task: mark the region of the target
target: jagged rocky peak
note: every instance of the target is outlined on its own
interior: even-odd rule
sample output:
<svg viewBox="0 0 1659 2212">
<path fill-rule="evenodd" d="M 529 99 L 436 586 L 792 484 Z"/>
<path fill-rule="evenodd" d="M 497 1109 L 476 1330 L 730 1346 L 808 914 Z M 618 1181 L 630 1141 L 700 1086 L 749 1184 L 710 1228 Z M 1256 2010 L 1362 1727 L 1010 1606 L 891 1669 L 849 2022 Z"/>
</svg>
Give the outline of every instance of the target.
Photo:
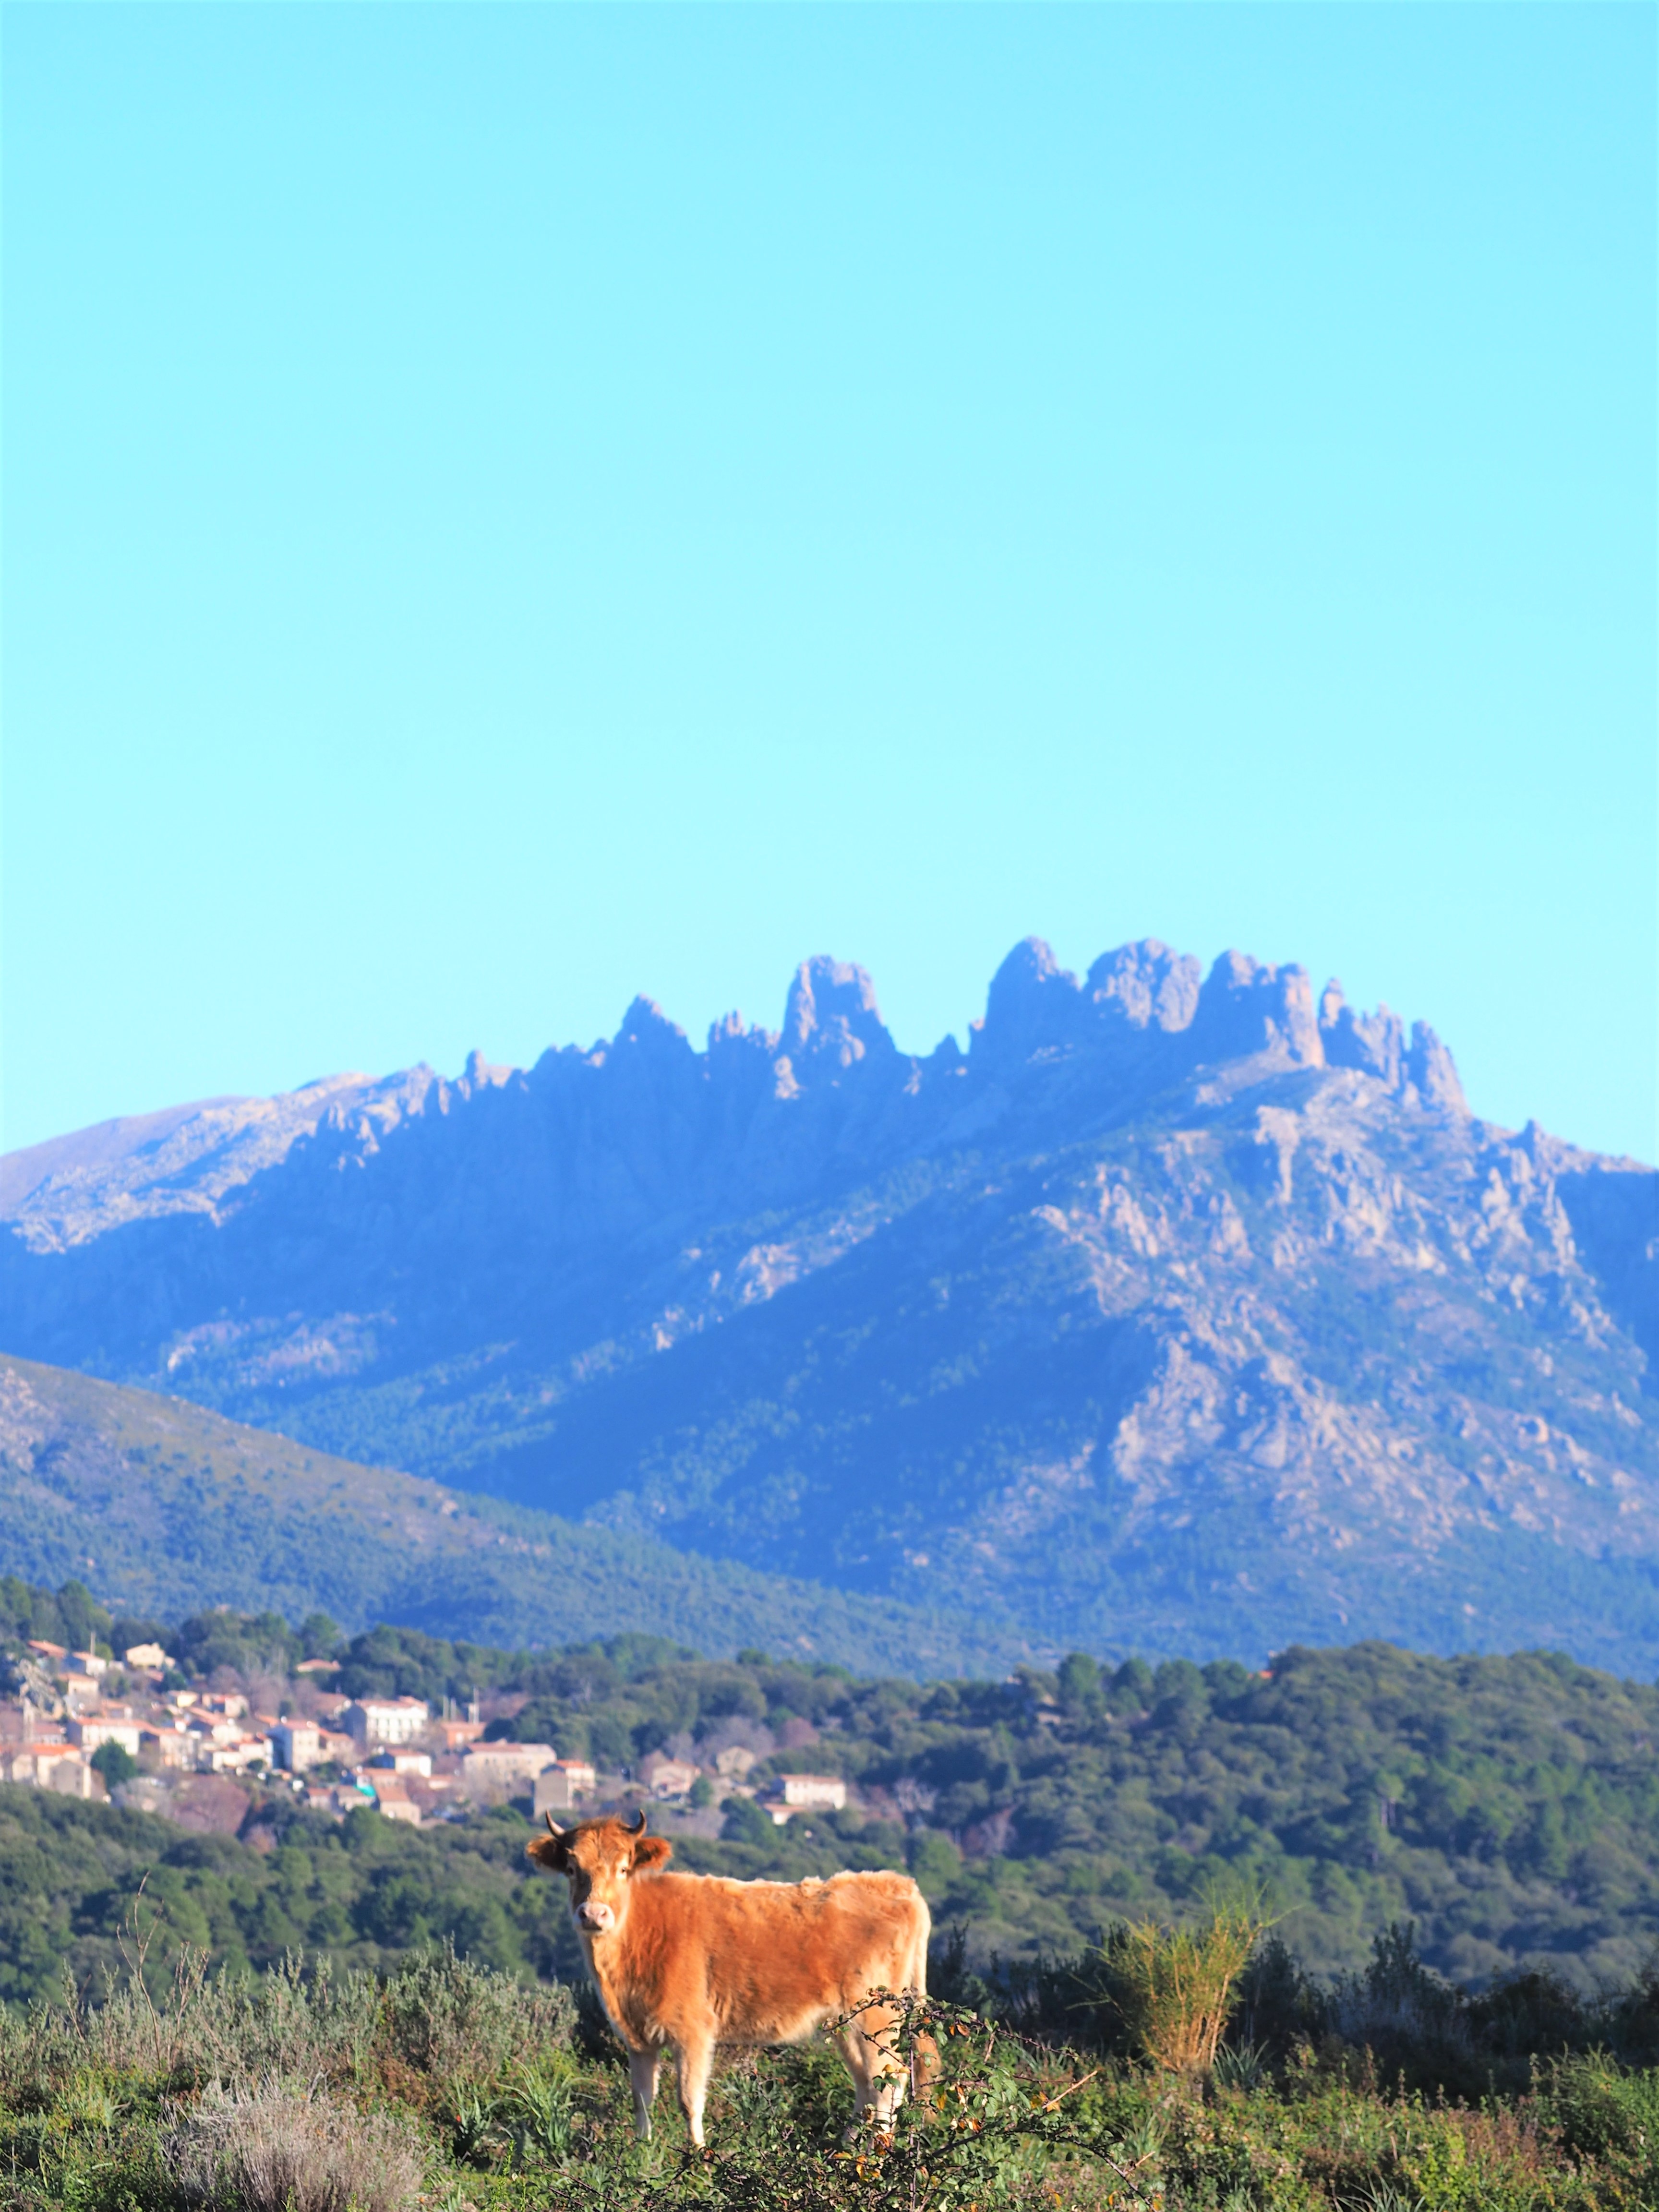
<svg viewBox="0 0 1659 2212">
<path fill-rule="evenodd" d="M 1176 1033 L 1191 1026 L 1200 998 L 1201 972 L 1199 963 L 1190 956 L 1178 955 L 1158 940 L 1147 939 L 1126 945 L 1101 956 L 1090 969 L 1085 990 L 1097 1013 L 1107 1020 L 1121 1020 L 1132 1028 Z"/>
<path fill-rule="evenodd" d="M 985 1019 L 975 1027 L 973 1046 L 988 1059 L 1000 1063 L 1029 1059 L 1033 1054 L 1074 1044 L 1132 1047 L 1190 1032 L 1193 1055 L 1199 1060 L 1224 1060 L 1273 1052 L 1295 1064 L 1320 1066 L 1323 1057 L 1308 975 L 1300 967 L 1273 968 L 1235 952 L 1224 953 L 1202 982 L 1200 963 L 1152 939 L 1124 945 L 1096 960 L 1085 983 L 1058 964 L 1048 944 L 1033 936 L 1010 952 L 991 983 Z"/>
<path fill-rule="evenodd" d="M 711 1059 L 734 1054 L 769 1057 L 779 1047 L 779 1036 L 758 1024 L 747 1025 L 740 1011 L 733 1010 L 711 1024 L 708 1033 L 707 1049 Z"/>
<path fill-rule="evenodd" d="M 977 1054 L 1000 1060 L 1024 1060 L 1043 1048 L 1070 1042 L 1075 1036 L 1083 995 L 1076 975 L 1060 967 L 1048 943 L 1034 935 L 1018 943 L 1001 963 L 989 986 L 985 1018 L 971 1026 L 969 1048 Z"/>
<path fill-rule="evenodd" d="M 1333 1066 L 1355 1068 L 1375 1077 L 1399 1097 L 1413 1089 L 1421 1103 L 1465 1116 L 1468 1110 L 1453 1057 L 1430 1026 L 1421 1021 L 1413 1024 L 1407 1045 L 1401 1019 L 1382 1003 L 1372 1014 L 1357 1013 L 1346 1001 L 1340 982 L 1333 978 L 1320 996 L 1319 1028 L 1326 1060 Z"/>
<path fill-rule="evenodd" d="M 666 1016 L 654 1000 L 642 994 L 636 996 L 626 1012 L 613 1042 L 613 1050 L 631 1047 L 653 1057 L 689 1060 L 696 1055 L 684 1030 Z"/>
<path fill-rule="evenodd" d="M 1375 1076 L 1393 1090 L 1400 1089 L 1404 1066 L 1405 1042 L 1402 1021 L 1382 1003 L 1373 1014 L 1358 1013 L 1346 1004 L 1340 981 L 1331 979 L 1320 999 L 1319 1026 L 1327 1063 L 1334 1066 L 1355 1068 Z"/>
<path fill-rule="evenodd" d="M 881 1018 L 872 981 L 863 968 L 820 954 L 801 963 L 790 986 L 780 1048 L 796 1071 L 817 1061 L 845 1068 L 859 1060 L 896 1057 L 896 1048 Z"/>
<path fill-rule="evenodd" d="M 1407 1075 L 1425 1103 L 1462 1115 L 1469 1113 L 1452 1054 L 1426 1023 L 1413 1022 L 1405 1066 Z"/>
<path fill-rule="evenodd" d="M 1216 960 L 1200 990 L 1192 1030 L 1194 1051 L 1200 1061 L 1214 1062 L 1255 1057 L 1267 1052 L 1293 1065 L 1319 1066 L 1326 1060 L 1307 970 L 1294 963 L 1279 966 L 1261 963 L 1243 953 L 1229 950 Z"/>
<path fill-rule="evenodd" d="M 501 1086 L 509 1081 L 516 1072 L 510 1065 L 488 1063 L 480 1050 L 475 1048 L 468 1055 L 459 1085 L 469 1096 L 486 1089 Z"/>
</svg>

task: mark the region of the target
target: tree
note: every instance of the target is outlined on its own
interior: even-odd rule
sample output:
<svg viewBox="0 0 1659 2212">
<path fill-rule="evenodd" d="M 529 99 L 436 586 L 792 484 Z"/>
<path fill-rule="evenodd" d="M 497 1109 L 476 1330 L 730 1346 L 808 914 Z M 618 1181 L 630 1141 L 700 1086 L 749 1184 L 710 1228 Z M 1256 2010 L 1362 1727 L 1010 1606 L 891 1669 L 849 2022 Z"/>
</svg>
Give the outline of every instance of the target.
<svg viewBox="0 0 1659 2212">
<path fill-rule="evenodd" d="M 723 1840 L 752 1844 L 770 1849 L 777 1844 L 777 1828 L 771 1817 L 751 1799 L 734 1796 L 727 1801 L 721 1833 Z"/>
<path fill-rule="evenodd" d="M 1064 1659 L 1058 1671 L 1059 1696 L 1062 1710 L 1073 1718 L 1094 1719 L 1104 1711 L 1105 1696 L 1097 1664 L 1091 1656 L 1073 1651 Z"/>
<path fill-rule="evenodd" d="M 103 1778 L 107 1788 L 112 1792 L 115 1788 L 136 1776 L 139 1771 L 137 1761 L 118 1742 L 109 1741 L 100 1746 L 91 1759 L 90 1765 Z"/>
</svg>

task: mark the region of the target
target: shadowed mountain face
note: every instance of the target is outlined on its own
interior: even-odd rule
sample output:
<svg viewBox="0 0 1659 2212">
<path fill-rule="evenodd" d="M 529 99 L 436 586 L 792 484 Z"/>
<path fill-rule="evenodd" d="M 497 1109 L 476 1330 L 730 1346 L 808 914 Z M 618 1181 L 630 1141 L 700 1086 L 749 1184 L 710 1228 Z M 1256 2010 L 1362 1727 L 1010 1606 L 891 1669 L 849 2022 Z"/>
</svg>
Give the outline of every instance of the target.
<svg viewBox="0 0 1659 2212">
<path fill-rule="evenodd" d="M 1209 972 L 1151 942 L 1105 955 L 1080 982 L 1030 939 L 1004 962 L 964 1056 L 950 1039 L 924 1060 L 897 1052 L 862 970 L 815 959 L 796 975 L 780 1035 L 724 1021 L 700 1054 L 648 1000 L 636 1000 L 609 1045 L 549 1053 L 532 1069 L 341 1079 L 279 1102 L 229 1102 L 15 1155 L 4 1165 L 10 1237 L 0 1262 L 3 1341 L 18 1352 L 167 1389 L 328 1448 L 758 1566 L 1020 1625 L 1036 1640 L 1203 1654 L 1377 1633 L 1438 1649 L 1555 1642 L 1590 1660 L 1650 1671 L 1659 1662 L 1659 1465 L 1649 1382 L 1659 1363 L 1659 1176 L 1470 1117 L 1449 1055 L 1430 1030 L 1313 995 L 1305 973 L 1227 955 Z"/>
</svg>

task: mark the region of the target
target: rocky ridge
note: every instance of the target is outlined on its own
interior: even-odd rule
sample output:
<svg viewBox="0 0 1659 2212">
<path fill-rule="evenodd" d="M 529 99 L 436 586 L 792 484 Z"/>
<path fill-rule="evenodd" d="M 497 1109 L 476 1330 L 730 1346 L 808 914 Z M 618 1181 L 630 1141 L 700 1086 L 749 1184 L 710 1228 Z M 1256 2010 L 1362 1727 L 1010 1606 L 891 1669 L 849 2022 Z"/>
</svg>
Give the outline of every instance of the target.
<svg viewBox="0 0 1659 2212">
<path fill-rule="evenodd" d="M 636 1000 L 610 1042 L 447 1082 L 425 1069 L 276 1108 L 255 1139 L 187 1120 L 99 1176 L 60 1168 L 14 1200 L 0 1281 L 14 1349 L 179 1391 L 331 1446 L 734 1559 L 930 1604 L 955 1593 L 1036 1634 L 1153 1648 L 1256 1650 L 1266 1638 L 1390 1633 L 1435 1646 L 1521 1640 L 1528 1620 L 1589 1658 L 1659 1650 L 1659 1474 L 1649 1387 L 1659 1358 L 1659 1177 L 1470 1115 L 1449 1054 L 1427 1025 L 1349 1008 L 1338 987 L 1229 953 L 1209 970 L 1151 941 L 1115 950 L 1078 979 L 1032 939 L 1003 963 L 963 1053 L 951 1038 L 924 1058 L 897 1050 L 861 969 L 820 958 L 797 971 L 778 1033 L 727 1018 L 699 1052 L 649 1000 Z"/>
</svg>

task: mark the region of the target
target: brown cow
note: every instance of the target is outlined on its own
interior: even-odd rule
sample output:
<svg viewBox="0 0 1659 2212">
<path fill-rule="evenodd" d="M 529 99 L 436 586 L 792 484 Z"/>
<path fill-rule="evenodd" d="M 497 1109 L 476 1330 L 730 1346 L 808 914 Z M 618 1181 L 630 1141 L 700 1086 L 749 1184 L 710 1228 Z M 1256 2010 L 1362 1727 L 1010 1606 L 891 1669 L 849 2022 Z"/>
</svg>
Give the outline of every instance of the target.
<svg viewBox="0 0 1659 2212">
<path fill-rule="evenodd" d="M 574 1920 L 605 2012 L 628 2050 L 638 2136 L 648 2140 L 660 2058 L 672 2044 L 677 2055 L 678 2094 L 693 2144 L 703 2145 L 703 2106 L 715 2045 L 804 2042 L 828 2021 L 855 2014 L 838 2039 L 855 2086 L 859 2114 L 889 2128 L 903 2094 L 906 2073 L 895 2043 L 896 2007 L 864 2002 L 877 1991 L 925 1993 L 930 1914 L 921 1892 L 908 1877 L 892 1872 L 846 1873 L 794 1884 L 662 1872 L 673 1849 L 666 1838 L 646 1834 L 643 1812 L 633 1826 L 607 1816 L 562 1829 L 547 1815 L 548 1833 L 526 1846 L 532 1859 L 568 1878 Z"/>
</svg>

